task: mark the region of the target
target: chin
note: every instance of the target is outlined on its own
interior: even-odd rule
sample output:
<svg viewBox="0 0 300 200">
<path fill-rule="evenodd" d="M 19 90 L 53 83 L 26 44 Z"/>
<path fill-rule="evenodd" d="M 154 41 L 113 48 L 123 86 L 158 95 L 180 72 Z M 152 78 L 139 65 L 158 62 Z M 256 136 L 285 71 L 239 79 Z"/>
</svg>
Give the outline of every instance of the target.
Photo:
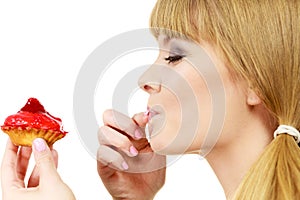
<svg viewBox="0 0 300 200">
<path fill-rule="evenodd" d="M 151 138 L 150 143 L 152 150 L 156 153 L 162 155 L 175 155 L 184 154 L 185 152 L 185 150 L 182 150 L 183 148 L 179 146 L 172 143 L 171 144 L 168 142 L 163 142 L 167 140 L 160 139 L 157 137 L 155 138 Z"/>
<path fill-rule="evenodd" d="M 150 140 L 150 144 L 152 149 L 155 153 L 163 155 L 167 155 L 168 153 L 164 151 L 165 144 L 161 142 L 161 141 L 156 138 L 151 138 Z"/>
</svg>

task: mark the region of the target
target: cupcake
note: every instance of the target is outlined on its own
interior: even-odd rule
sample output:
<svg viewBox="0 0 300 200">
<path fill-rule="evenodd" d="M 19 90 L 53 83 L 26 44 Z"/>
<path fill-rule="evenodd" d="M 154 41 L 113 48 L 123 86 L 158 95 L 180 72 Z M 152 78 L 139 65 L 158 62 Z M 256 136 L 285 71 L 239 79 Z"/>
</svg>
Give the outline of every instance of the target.
<svg viewBox="0 0 300 200">
<path fill-rule="evenodd" d="M 42 104 L 35 98 L 30 98 L 22 109 L 15 114 L 7 117 L 5 121 L 3 126 L 1 126 L 2 131 L 9 135 L 10 138 L 13 143 L 18 146 L 31 146 L 32 142 L 35 138 L 42 138 L 50 145 L 54 144 L 58 140 L 64 137 L 68 133 L 63 130 L 62 123 L 61 119 L 53 116 L 48 112 L 44 108 Z"/>
</svg>

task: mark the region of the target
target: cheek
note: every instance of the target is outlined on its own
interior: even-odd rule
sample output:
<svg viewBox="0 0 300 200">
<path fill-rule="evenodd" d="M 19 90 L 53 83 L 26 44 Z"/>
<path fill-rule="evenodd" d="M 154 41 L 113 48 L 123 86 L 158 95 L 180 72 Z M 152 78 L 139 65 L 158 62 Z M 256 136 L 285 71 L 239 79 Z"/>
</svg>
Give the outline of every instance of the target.
<svg viewBox="0 0 300 200">
<path fill-rule="evenodd" d="M 155 152 L 163 154 L 179 154 L 191 151 L 199 150 L 200 147 L 206 135 L 209 126 L 211 115 L 212 106 L 211 104 L 211 100 L 208 89 L 203 79 L 199 76 L 187 76 L 186 74 L 185 78 L 188 82 L 193 95 L 181 95 L 180 98 L 176 95 L 167 90 L 163 90 L 163 94 L 162 102 L 164 106 L 165 114 L 165 121 L 164 125 L 157 134 L 151 138 L 151 146 Z M 178 85 L 179 89 L 180 85 Z"/>
<path fill-rule="evenodd" d="M 160 101 L 164 111 L 164 123 L 162 123 L 162 125 L 159 129 L 154 131 L 154 135 L 152 136 L 150 141 L 152 149 L 156 152 L 162 154 L 172 154 L 176 151 L 177 147 L 178 146 L 173 144 L 176 139 L 177 136 L 180 129 L 181 123 L 181 106 L 178 100 L 178 98 L 175 94 L 164 88 L 163 88 L 161 92 L 161 96 Z"/>
<path fill-rule="evenodd" d="M 227 85 L 225 89 L 226 91 L 226 111 L 223 128 L 219 139 L 216 147 L 219 147 L 230 144 L 238 138 L 239 138 L 241 134 L 241 130 L 243 130 L 249 123 L 248 112 L 248 108 L 246 102 L 246 97 L 243 88 L 239 88 L 236 86 L 231 85 Z"/>
<path fill-rule="evenodd" d="M 212 117 L 213 113 L 213 108 L 211 96 L 210 93 L 213 91 L 209 91 L 209 90 L 204 79 L 199 75 L 198 77 L 195 73 L 195 75 L 193 75 L 193 81 L 191 82 L 191 86 L 193 89 L 194 93 L 196 97 L 198 111 L 197 114 L 198 120 L 196 133 L 193 141 L 191 145 L 190 146 L 189 151 L 197 151 L 200 149 L 207 148 L 205 142 L 208 138 L 208 131 L 212 125 L 211 122 Z"/>
</svg>

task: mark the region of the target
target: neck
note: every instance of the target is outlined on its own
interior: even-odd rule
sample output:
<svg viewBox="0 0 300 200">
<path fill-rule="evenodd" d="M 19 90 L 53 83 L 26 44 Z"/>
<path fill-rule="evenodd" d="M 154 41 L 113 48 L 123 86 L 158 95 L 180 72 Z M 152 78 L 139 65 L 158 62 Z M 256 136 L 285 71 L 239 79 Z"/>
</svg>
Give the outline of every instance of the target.
<svg viewBox="0 0 300 200">
<path fill-rule="evenodd" d="M 240 133 L 240 137 L 239 137 L 224 144 L 219 145 L 217 144 L 213 150 L 206 156 L 207 160 L 211 166 L 219 180 L 224 190 L 227 199 L 231 199 L 242 180 L 244 176 L 261 154 L 266 146 L 271 142 L 272 138 L 272 133 L 270 133 L 270 127 L 269 129 L 265 126 L 260 126 L 256 125 L 252 126 L 248 124 L 240 130 L 244 131 Z"/>
</svg>

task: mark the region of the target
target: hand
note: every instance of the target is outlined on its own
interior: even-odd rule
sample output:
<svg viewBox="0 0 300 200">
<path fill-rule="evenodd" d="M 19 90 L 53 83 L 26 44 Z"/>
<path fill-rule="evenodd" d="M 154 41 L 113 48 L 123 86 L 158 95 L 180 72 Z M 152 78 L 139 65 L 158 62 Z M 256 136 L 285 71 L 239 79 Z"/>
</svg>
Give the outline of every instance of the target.
<svg viewBox="0 0 300 200">
<path fill-rule="evenodd" d="M 140 113 L 135 115 L 132 119 L 118 112 L 112 110 L 108 110 L 103 114 L 104 126 L 100 127 L 98 134 L 98 137 L 100 145 L 97 156 L 98 162 L 98 173 L 107 189 L 115 200 L 119 199 L 136 200 L 144 199 L 142 200 L 153 199 L 158 190 L 163 186 L 165 179 L 165 173 L 166 157 L 154 153 L 149 143 L 144 137 L 144 128 L 149 118 L 142 113 Z"/>
<path fill-rule="evenodd" d="M 38 138 L 33 141 L 33 148 L 27 147 L 21 147 L 15 146 L 9 139 L 8 141 L 2 163 L 1 171 L 2 193 L 2 200 L 41 200 L 39 199 L 48 200 L 74 200 L 75 198 L 72 192 L 68 186 L 64 184 L 56 170 L 57 162 L 57 153 L 54 149 L 50 150 L 46 143 L 43 139 Z M 32 151 L 36 162 L 36 165 L 31 175 L 27 184 L 25 186 L 24 179 L 26 174 L 29 161 Z"/>
</svg>

